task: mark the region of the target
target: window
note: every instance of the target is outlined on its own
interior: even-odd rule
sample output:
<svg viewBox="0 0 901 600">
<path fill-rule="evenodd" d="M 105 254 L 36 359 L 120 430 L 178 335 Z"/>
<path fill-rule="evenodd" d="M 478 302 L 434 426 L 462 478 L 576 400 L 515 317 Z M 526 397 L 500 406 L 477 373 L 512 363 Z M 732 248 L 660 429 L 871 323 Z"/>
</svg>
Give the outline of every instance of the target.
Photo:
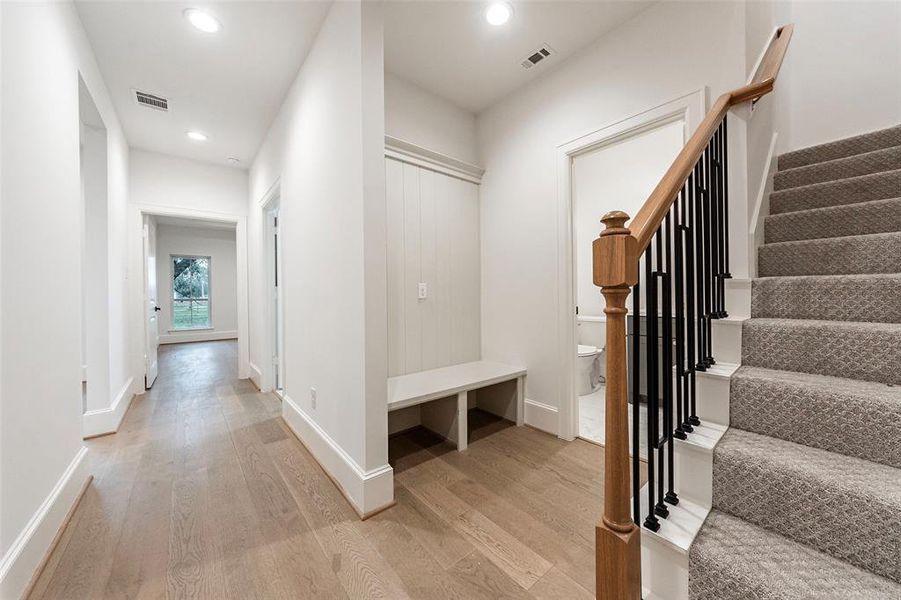
<svg viewBox="0 0 901 600">
<path fill-rule="evenodd" d="M 210 257 L 188 256 L 172 256 L 173 297 L 172 308 L 172 323 L 173 329 L 194 329 L 211 327 L 210 310 Z"/>
</svg>

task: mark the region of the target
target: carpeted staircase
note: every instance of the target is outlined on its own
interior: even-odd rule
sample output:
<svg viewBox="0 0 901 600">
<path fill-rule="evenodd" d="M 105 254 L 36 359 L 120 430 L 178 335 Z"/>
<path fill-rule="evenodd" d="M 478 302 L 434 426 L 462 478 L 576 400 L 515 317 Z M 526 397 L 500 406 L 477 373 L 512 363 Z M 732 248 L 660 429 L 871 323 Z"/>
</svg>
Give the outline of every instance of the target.
<svg viewBox="0 0 901 600">
<path fill-rule="evenodd" d="M 730 381 L 730 428 L 713 452 L 713 509 L 689 552 L 689 595 L 694 600 L 782 599 L 901 600 L 901 126 L 781 155 L 765 227 L 765 244 L 758 253 L 759 276 L 752 286 L 752 318 L 745 322 L 742 334 L 742 365 Z"/>
</svg>

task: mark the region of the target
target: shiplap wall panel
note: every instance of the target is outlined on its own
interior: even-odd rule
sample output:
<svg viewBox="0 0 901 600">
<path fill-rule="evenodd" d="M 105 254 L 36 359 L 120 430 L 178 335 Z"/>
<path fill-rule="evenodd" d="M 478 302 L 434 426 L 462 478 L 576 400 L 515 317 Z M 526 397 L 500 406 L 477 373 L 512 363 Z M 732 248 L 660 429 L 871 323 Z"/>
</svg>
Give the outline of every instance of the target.
<svg viewBox="0 0 901 600">
<path fill-rule="evenodd" d="M 404 225 L 405 263 L 403 296 L 405 333 L 405 372 L 414 372 L 422 370 L 421 363 L 422 351 L 421 320 L 418 295 L 418 285 L 421 275 L 421 227 L 420 204 L 420 168 L 406 163 L 403 165 L 404 199 Z"/>
<path fill-rule="evenodd" d="M 387 245 L 387 294 L 390 299 L 403 298 L 405 265 L 404 236 L 404 174 L 403 163 L 387 159 L 386 166 Z M 388 369 L 391 374 L 405 372 L 405 349 L 404 302 L 388 301 Z"/>
<path fill-rule="evenodd" d="M 404 374 L 480 359 L 480 259 L 478 185 L 386 157 L 386 175 L 388 246 L 388 279 L 389 376 Z M 428 298 L 418 300 L 419 282 L 428 284 Z"/>
</svg>

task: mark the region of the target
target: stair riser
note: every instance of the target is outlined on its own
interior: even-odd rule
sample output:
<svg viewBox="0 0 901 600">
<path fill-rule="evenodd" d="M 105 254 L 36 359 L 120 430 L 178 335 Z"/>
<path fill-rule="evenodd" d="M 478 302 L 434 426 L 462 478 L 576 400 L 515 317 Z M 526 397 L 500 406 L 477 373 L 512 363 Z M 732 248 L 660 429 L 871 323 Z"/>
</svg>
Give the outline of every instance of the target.
<svg viewBox="0 0 901 600">
<path fill-rule="evenodd" d="M 689 600 L 688 590 L 689 588 L 688 555 L 674 550 L 657 539 L 642 532 L 641 541 L 641 550 L 642 586 L 645 592 L 642 597 L 646 600 Z"/>
<path fill-rule="evenodd" d="M 730 379 L 726 377 L 720 377 L 710 376 L 699 372 L 696 376 L 696 401 L 697 415 L 703 423 L 713 423 L 726 426 L 730 425 Z"/>
<path fill-rule="evenodd" d="M 712 346 L 714 359 L 719 363 L 740 364 L 741 360 L 742 336 L 742 321 L 727 319 L 720 320 L 712 320 Z"/>
<path fill-rule="evenodd" d="M 897 425 L 901 420 L 901 393 L 885 398 L 894 388 L 886 388 L 878 399 L 873 395 L 863 397 L 817 387 L 806 387 L 797 383 L 740 376 L 732 378 L 730 402 L 731 425 L 743 430 L 901 468 L 901 429 Z"/>
<path fill-rule="evenodd" d="M 873 276 L 864 278 L 858 277 L 837 278 L 801 277 L 765 279 L 754 281 L 752 293 L 752 316 L 759 318 L 807 319 L 887 323 L 901 323 L 901 276 Z"/>
<path fill-rule="evenodd" d="M 794 212 L 768 216 L 765 221 L 765 242 L 769 244 L 780 242 L 851 236 L 901 231 L 901 198 L 837 207 L 831 207 L 809 211 Z"/>
<path fill-rule="evenodd" d="M 897 529 L 892 530 L 892 524 L 898 522 L 895 507 L 873 501 L 869 496 L 869 490 L 858 490 L 852 495 L 847 488 L 834 488 L 816 479 L 808 479 L 804 471 L 774 469 L 768 462 L 750 461 L 741 453 L 722 452 L 717 450 L 714 459 L 713 495 L 715 508 L 812 547 L 875 573 L 897 581 L 901 580 L 901 564 L 897 560 Z"/>
<path fill-rule="evenodd" d="M 787 153 L 779 157 L 778 161 L 780 169 L 784 170 L 844 158 L 874 151 L 885 148 L 901 145 L 901 126 L 898 126 L 824 144 Z"/>
<path fill-rule="evenodd" d="M 882 235 L 844 238 L 834 238 L 827 240 L 765 245 L 759 249 L 758 257 L 759 273 L 761 277 L 780 276 L 897 273 L 901 267 L 901 234 L 880 234 Z"/>
<path fill-rule="evenodd" d="M 868 153 L 840 159 L 777 172 L 774 178 L 774 187 L 777 191 L 791 188 L 892 170 L 901 168 L 901 147 L 896 146 Z"/>
<path fill-rule="evenodd" d="M 893 330 L 858 328 L 842 328 L 825 326 L 798 327 L 790 320 L 783 325 L 761 324 L 753 319 L 745 322 L 743 334 L 742 364 L 772 369 L 824 375 L 891 384 L 901 384 L 901 331 Z"/>
<path fill-rule="evenodd" d="M 901 170 L 862 176 L 838 181 L 816 184 L 775 192 L 770 197 L 770 215 L 796 211 L 853 204 L 875 200 L 896 198 L 901 187 Z"/>
</svg>

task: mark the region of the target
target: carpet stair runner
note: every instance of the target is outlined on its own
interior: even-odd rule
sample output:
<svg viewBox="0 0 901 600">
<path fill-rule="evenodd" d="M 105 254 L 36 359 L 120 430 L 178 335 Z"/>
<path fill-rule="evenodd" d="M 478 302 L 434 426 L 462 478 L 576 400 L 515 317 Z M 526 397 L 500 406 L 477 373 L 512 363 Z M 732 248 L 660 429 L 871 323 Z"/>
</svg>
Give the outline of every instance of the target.
<svg viewBox="0 0 901 600">
<path fill-rule="evenodd" d="M 752 283 L 752 317 L 742 325 L 742 364 L 730 381 L 730 427 L 713 452 L 713 508 L 689 553 L 689 590 L 692 600 L 785 599 L 898 600 L 901 596 L 901 130 L 900 126 L 781 155 L 765 227 L 765 242 L 758 253 L 759 278 Z"/>
</svg>

